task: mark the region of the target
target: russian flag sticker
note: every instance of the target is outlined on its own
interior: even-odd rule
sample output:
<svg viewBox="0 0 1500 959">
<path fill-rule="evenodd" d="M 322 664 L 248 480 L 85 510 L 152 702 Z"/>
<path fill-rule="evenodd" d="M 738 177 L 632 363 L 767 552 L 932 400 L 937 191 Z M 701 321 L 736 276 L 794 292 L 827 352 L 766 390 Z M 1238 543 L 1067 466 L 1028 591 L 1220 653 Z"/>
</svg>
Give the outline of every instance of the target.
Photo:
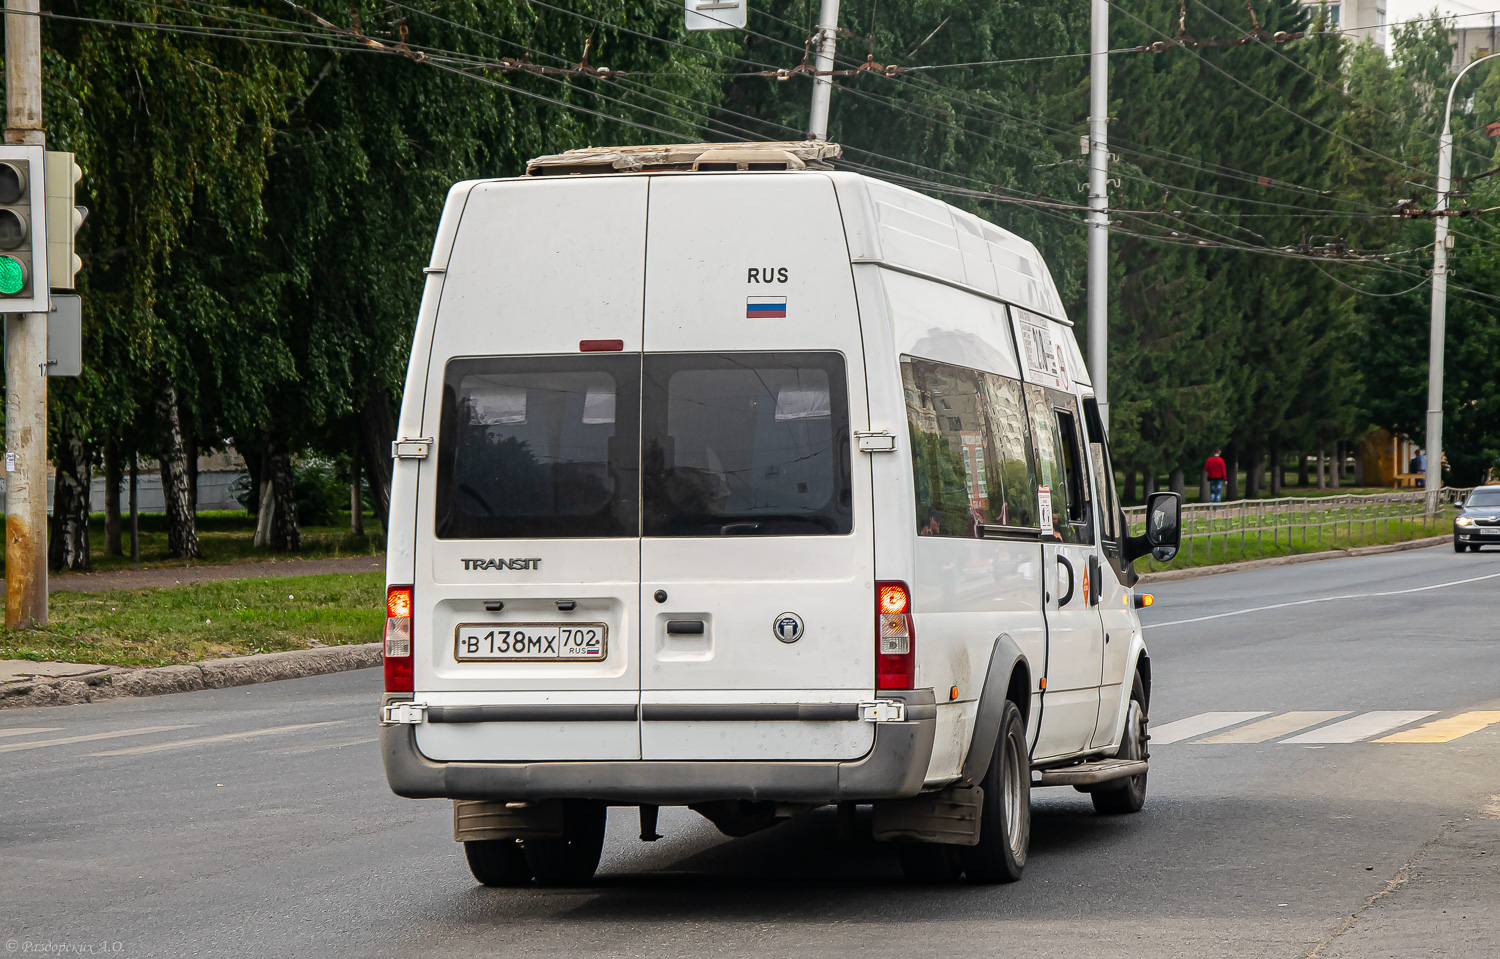
<svg viewBox="0 0 1500 959">
<path fill-rule="evenodd" d="M 746 318 L 786 318 L 787 297 L 778 297 L 751 296 L 747 298 L 746 313 Z"/>
</svg>

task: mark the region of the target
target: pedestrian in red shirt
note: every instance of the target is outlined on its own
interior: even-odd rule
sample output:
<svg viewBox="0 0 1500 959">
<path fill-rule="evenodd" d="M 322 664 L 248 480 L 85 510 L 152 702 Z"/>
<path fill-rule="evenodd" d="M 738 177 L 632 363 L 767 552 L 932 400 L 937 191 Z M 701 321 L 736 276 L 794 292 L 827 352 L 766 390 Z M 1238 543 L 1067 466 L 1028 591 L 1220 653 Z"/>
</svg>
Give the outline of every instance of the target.
<svg viewBox="0 0 1500 959">
<path fill-rule="evenodd" d="M 1206 459 L 1203 467 L 1209 482 L 1209 501 L 1213 503 L 1223 503 L 1223 494 L 1227 471 L 1225 462 L 1222 458 L 1221 451 L 1216 449 L 1212 455 Z"/>
</svg>

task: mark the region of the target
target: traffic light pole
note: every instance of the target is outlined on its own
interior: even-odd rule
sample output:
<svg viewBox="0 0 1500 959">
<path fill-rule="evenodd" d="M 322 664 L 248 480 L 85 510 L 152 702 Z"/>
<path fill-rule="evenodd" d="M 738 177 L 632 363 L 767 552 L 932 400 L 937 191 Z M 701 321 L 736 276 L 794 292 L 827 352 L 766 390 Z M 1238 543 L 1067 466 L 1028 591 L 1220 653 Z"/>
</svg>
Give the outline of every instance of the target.
<svg viewBox="0 0 1500 959">
<path fill-rule="evenodd" d="M 47 313 L 13 313 L 5 315 L 5 493 L 6 530 L 5 545 L 5 625 L 14 628 L 38 627 L 47 623 L 47 502 L 46 479 L 47 445 Z M 5 37 L 7 121 L 4 137 L 5 143 L 43 146 L 41 50 L 39 0 L 6 0 Z M 47 276 L 34 276 L 32 283 L 45 289 Z"/>
</svg>

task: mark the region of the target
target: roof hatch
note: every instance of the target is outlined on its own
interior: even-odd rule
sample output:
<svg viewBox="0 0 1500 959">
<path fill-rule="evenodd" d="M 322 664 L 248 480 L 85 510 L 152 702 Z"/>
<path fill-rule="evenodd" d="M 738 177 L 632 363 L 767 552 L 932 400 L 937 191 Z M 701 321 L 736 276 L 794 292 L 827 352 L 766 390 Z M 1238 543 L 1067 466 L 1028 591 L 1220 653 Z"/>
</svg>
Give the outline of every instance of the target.
<svg viewBox="0 0 1500 959">
<path fill-rule="evenodd" d="M 826 161 L 842 157 L 841 147 L 833 142 L 810 141 L 714 143 L 585 148 L 532 159 L 525 172 L 530 176 L 671 171 L 698 172 L 725 171 L 775 171 L 832 168 Z"/>
</svg>

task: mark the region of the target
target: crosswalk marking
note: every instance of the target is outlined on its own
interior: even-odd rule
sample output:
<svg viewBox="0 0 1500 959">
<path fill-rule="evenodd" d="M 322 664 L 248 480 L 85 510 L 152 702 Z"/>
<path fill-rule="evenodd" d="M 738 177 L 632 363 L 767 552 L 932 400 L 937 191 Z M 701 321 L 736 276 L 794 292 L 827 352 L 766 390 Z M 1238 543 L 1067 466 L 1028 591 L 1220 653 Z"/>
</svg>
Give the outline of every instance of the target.
<svg viewBox="0 0 1500 959">
<path fill-rule="evenodd" d="M 143 727 L 110 732 L 0 745 L 0 753 L 12 752 L 47 747 L 102 740 L 169 731 L 186 728 L 192 728 L 193 724 Z"/>
<path fill-rule="evenodd" d="M 341 724 L 347 721 L 324 721 L 326 722 L 298 724 L 186 739 L 94 753 L 90 756 L 116 756 L 141 755 L 169 750 L 291 732 L 312 728 Z"/>
<path fill-rule="evenodd" d="M 1374 741 L 1384 743 L 1446 743 L 1488 727 L 1500 721 L 1500 711 L 1472 711 L 1443 719 L 1432 721 L 1415 728 L 1384 737 Z"/>
<path fill-rule="evenodd" d="M 1358 742 L 1392 729 L 1410 724 L 1435 714 L 1434 710 L 1421 711 L 1373 711 L 1281 741 L 1286 744 L 1330 744 Z"/>
<path fill-rule="evenodd" d="M 0 737 L 8 737 L 58 731 L 62 727 L 20 727 L 0 730 Z"/>
<path fill-rule="evenodd" d="M 1348 715 L 1348 711 L 1291 711 L 1202 739 L 1195 740 L 1195 744 L 1218 744 L 1231 743 L 1242 744 L 1259 743 L 1278 738 Z"/>
<path fill-rule="evenodd" d="M 1242 711 L 1240 712 L 1206 712 L 1184 719 L 1149 728 L 1150 742 L 1154 745 L 1168 744 L 1196 737 L 1213 731 L 1268 715 L 1268 711 Z"/>
</svg>

